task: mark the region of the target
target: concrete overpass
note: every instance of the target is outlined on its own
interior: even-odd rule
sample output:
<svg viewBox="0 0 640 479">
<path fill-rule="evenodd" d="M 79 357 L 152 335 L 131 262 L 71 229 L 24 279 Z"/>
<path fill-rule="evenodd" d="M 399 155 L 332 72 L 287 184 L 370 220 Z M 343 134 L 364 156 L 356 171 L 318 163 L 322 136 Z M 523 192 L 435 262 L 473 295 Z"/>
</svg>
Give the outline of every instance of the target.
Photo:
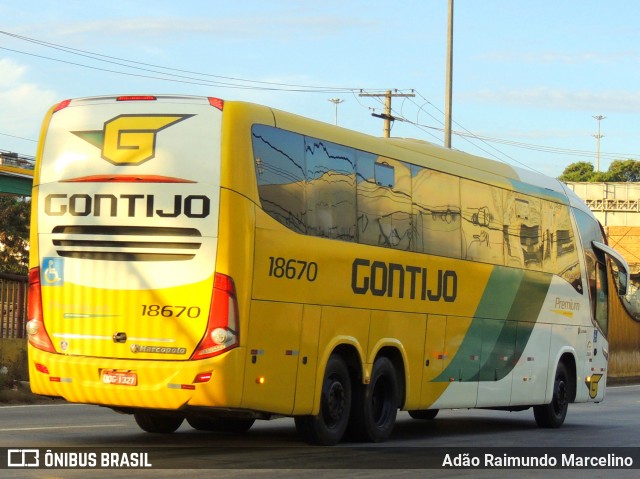
<svg viewBox="0 0 640 479">
<path fill-rule="evenodd" d="M 33 178 L 34 162 L 33 158 L 25 157 L 12 153 L 0 151 L 0 194 L 9 194 L 23 196 L 31 196 L 31 191 Z"/>
</svg>

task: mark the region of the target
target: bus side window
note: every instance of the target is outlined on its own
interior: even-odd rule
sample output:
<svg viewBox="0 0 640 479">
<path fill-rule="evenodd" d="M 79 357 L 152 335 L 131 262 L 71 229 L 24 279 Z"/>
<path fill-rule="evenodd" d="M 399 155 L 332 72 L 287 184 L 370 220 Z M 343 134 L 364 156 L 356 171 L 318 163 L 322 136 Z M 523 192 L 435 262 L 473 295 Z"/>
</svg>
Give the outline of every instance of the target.
<svg viewBox="0 0 640 479">
<path fill-rule="evenodd" d="M 357 201 L 358 239 L 361 243 L 405 250 L 413 250 L 415 242 L 414 223 L 412 216 L 411 181 L 411 175 L 409 166 L 399 161 L 360 152 L 357 159 Z"/>
<path fill-rule="evenodd" d="M 304 164 L 304 137 L 287 131 L 263 125 L 253 125 L 252 134 L 253 149 L 259 195 L 263 209 L 272 217 L 292 230 L 301 233 L 306 233 L 304 190 L 306 182 Z"/>
<path fill-rule="evenodd" d="M 306 218 L 307 234 L 317 236 L 350 241 L 356 241 L 356 207 L 355 150 L 321 140 L 305 137 L 306 193 Z"/>
<path fill-rule="evenodd" d="M 586 272 L 587 286 L 591 303 L 592 315 L 593 319 L 597 322 L 606 336 L 608 325 L 608 289 L 606 264 L 597 255 L 592 246 L 592 241 L 603 243 L 604 239 L 598 223 L 592 218 L 582 211 L 574 209 L 575 216 L 580 232 L 581 240 L 584 251 Z"/>
<path fill-rule="evenodd" d="M 594 318 L 597 322 L 605 335 L 607 334 L 608 322 L 608 287 L 606 269 L 606 264 L 598 260 L 593 251 L 587 251 L 585 255 L 589 292 L 592 303 L 592 313 Z"/>
<path fill-rule="evenodd" d="M 483 183 L 462 179 L 460 184 L 462 212 L 463 258 L 471 260 L 500 265 L 504 264 L 504 244 L 503 223 L 504 219 L 503 190 Z"/>
<path fill-rule="evenodd" d="M 608 285 L 606 263 L 599 261 L 596 263 L 597 285 L 596 283 L 597 294 L 597 298 L 595 302 L 595 317 L 605 335 L 608 333 Z"/>
<path fill-rule="evenodd" d="M 505 214 L 503 235 L 505 244 L 506 264 L 536 271 L 541 271 L 546 248 L 548 244 L 542 222 L 541 200 L 515 192 L 505 192 Z"/>
<path fill-rule="evenodd" d="M 571 284 L 578 292 L 582 293 L 582 285 L 574 230 L 570 218 L 568 206 L 548 201 L 543 201 L 542 209 L 543 213 L 542 225 L 546 244 L 543 259 L 543 271 L 550 273 L 557 274 Z"/>
<path fill-rule="evenodd" d="M 413 218 L 415 223 L 416 241 L 415 251 L 457 258 L 461 258 L 462 231 L 461 226 L 460 187 L 460 179 L 452 175 L 412 165 L 412 196 Z"/>
</svg>

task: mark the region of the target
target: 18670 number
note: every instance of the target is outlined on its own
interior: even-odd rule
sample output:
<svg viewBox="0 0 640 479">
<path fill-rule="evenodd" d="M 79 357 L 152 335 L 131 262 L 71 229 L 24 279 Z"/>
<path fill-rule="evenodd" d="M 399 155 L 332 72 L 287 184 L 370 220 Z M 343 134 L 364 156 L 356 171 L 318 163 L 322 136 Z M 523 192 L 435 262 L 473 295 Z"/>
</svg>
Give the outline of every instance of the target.
<svg viewBox="0 0 640 479">
<path fill-rule="evenodd" d="M 318 272 L 318 264 L 315 262 L 310 262 L 302 260 L 292 259 L 288 259 L 280 257 L 274 257 L 269 257 L 270 262 L 269 269 L 269 276 L 277 278 L 284 278 L 292 280 L 300 280 L 304 279 L 310 282 L 312 282 L 316 280 Z"/>
<path fill-rule="evenodd" d="M 142 304 L 142 316 L 149 316 L 153 317 L 157 316 L 170 317 L 178 317 L 185 316 L 191 318 L 196 318 L 200 316 L 201 311 L 200 307 L 194 306 L 189 307 L 185 306 L 159 305 L 157 304 Z"/>
</svg>

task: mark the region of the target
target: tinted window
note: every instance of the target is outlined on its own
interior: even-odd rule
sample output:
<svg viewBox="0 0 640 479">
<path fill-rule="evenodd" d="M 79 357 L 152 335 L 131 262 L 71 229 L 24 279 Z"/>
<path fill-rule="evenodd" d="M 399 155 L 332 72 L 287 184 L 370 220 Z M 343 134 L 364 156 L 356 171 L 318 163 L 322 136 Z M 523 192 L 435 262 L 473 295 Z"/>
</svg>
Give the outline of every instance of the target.
<svg viewBox="0 0 640 479">
<path fill-rule="evenodd" d="M 306 233 L 305 208 L 305 196 L 304 137 L 285 131 L 261 125 L 255 125 L 252 130 L 254 158 L 259 193 L 263 209 L 272 217 L 289 228 L 300 233 Z"/>
<path fill-rule="evenodd" d="M 573 285 L 577 291 L 582 292 L 582 286 L 575 237 L 568 206 L 543 201 L 543 229 L 546 246 L 544 251 L 543 266 L 544 271 L 550 272 L 558 275 Z"/>
<path fill-rule="evenodd" d="M 415 238 L 413 230 L 410 168 L 405 164 L 396 160 L 363 153 L 359 153 L 357 160 L 357 194 L 358 239 L 360 243 L 406 250 L 414 250 Z"/>
<path fill-rule="evenodd" d="M 355 150 L 331 143 L 305 137 L 306 199 L 306 222 L 307 234 L 311 235 L 351 241 L 356 241 L 356 197 L 355 174 Z"/>
<path fill-rule="evenodd" d="M 602 330 L 606 335 L 608 328 L 608 292 L 606 274 L 606 266 L 603 259 L 594 250 L 591 243 L 595 241 L 604 243 L 604 241 L 600 226 L 596 220 L 580 210 L 574 210 L 575 216 L 580 233 L 581 240 L 585 254 L 585 260 L 587 283 L 592 306 L 592 314 Z"/>
<path fill-rule="evenodd" d="M 461 186 L 462 223 L 463 245 L 463 258 L 496 264 L 504 264 L 503 241 L 503 190 L 478 182 L 462 179 Z"/>
<path fill-rule="evenodd" d="M 458 177 L 416 166 L 412 166 L 412 184 L 413 216 L 415 224 L 416 240 L 416 251 L 421 252 L 453 257 L 461 258 L 461 238 L 460 180 Z"/>
</svg>

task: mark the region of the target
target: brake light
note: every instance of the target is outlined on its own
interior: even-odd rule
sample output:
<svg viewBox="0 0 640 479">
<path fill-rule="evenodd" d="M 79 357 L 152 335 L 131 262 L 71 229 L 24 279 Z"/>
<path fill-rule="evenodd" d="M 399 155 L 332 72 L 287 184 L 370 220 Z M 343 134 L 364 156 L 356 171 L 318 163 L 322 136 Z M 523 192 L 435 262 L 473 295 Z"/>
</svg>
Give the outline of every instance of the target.
<svg viewBox="0 0 640 479">
<path fill-rule="evenodd" d="M 222 111 L 224 106 L 224 100 L 217 98 L 212 97 L 208 97 L 208 98 L 210 105 Z"/>
<path fill-rule="evenodd" d="M 44 326 L 42 315 L 41 282 L 40 281 L 40 267 L 30 269 L 29 274 L 28 313 L 28 321 L 26 327 L 29 343 L 36 348 L 49 352 L 56 352 Z"/>
<path fill-rule="evenodd" d="M 130 95 L 126 96 L 120 96 L 116 98 L 116 101 L 153 101 L 157 100 L 157 97 L 148 95 Z"/>
<path fill-rule="evenodd" d="M 59 111 L 67 107 L 68 107 L 71 102 L 71 99 L 68 99 L 61 102 L 55 107 L 53 111 L 54 113 Z"/>
<path fill-rule="evenodd" d="M 237 347 L 239 343 L 238 325 L 239 325 L 238 309 L 235 286 L 232 278 L 223 274 L 215 273 L 213 291 L 206 333 L 190 359 L 197 360 L 212 357 Z"/>
</svg>

